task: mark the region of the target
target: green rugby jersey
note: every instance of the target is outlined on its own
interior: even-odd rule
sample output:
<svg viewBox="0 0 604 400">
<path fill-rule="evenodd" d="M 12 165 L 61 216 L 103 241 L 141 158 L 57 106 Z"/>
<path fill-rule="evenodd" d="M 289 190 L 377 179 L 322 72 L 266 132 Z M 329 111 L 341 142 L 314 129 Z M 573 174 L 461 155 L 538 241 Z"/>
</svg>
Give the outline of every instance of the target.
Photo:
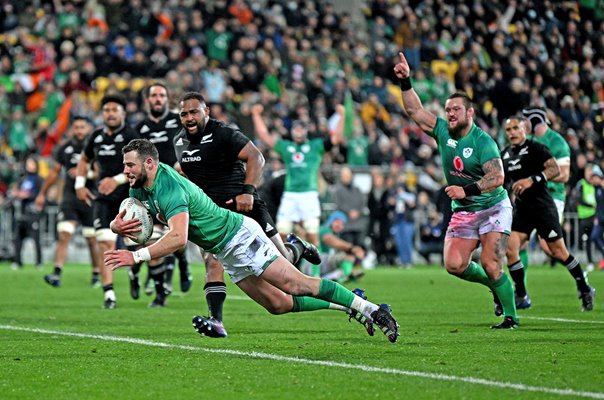
<svg viewBox="0 0 604 400">
<path fill-rule="evenodd" d="M 571 154 L 569 145 L 561 134 L 554 130 L 548 127 L 546 132 L 542 137 L 532 136 L 532 140 L 533 140 L 546 146 L 550 151 L 557 162 L 569 164 Z M 548 189 L 553 198 L 558 200 L 565 201 L 566 197 L 565 183 L 561 182 L 554 182 L 548 181 L 547 184 Z"/>
<path fill-rule="evenodd" d="M 275 144 L 274 149 L 281 157 L 285 165 L 287 173 L 285 183 L 285 192 L 306 192 L 318 190 L 318 174 L 323 155 L 325 151 L 324 139 L 318 138 L 314 138 L 300 144 L 290 140 L 279 139 Z"/>
<path fill-rule="evenodd" d="M 214 254 L 219 253 L 224 247 L 235 235 L 243 222 L 243 216 L 219 207 L 196 185 L 165 164 L 160 163 L 153 185 L 149 188 L 130 188 L 130 196 L 139 199 L 148 209 L 157 221 L 167 225 L 167 221 L 176 214 L 183 212 L 189 212 L 189 219 L 188 240 Z"/>
<path fill-rule="evenodd" d="M 427 133 L 436 139 L 441 156 L 444 174 L 448 185 L 463 186 L 477 182 L 484 176 L 482 165 L 486 162 L 495 158 L 500 158 L 500 153 L 495 141 L 485 132 L 474 124 L 466 136 L 458 140 L 453 138 L 449 132 L 447 122 L 439 117 L 433 131 Z M 490 192 L 452 201 L 452 211 L 477 211 L 486 209 L 504 200 L 507 196 L 506 190 L 501 186 Z"/>
</svg>

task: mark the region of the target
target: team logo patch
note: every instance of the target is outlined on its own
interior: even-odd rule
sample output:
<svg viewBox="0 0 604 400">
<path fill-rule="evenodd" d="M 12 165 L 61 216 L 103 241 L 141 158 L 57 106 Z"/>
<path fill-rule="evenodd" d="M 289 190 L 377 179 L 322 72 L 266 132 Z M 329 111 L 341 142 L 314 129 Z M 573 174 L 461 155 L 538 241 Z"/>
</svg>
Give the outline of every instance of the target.
<svg viewBox="0 0 604 400">
<path fill-rule="evenodd" d="M 459 171 L 463 171 L 464 169 L 464 165 L 462 160 L 461 157 L 457 156 L 455 156 L 453 160 L 453 162 L 455 169 Z"/>
<path fill-rule="evenodd" d="M 305 157 L 303 153 L 298 152 L 294 154 L 293 153 L 292 159 L 294 163 L 301 163 L 303 162 Z"/>
<path fill-rule="evenodd" d="M 463 157 L 467 159 L 468 158 L 472 155 L 473 151 L 473 149 L 471 148 L 464 148 L 463 151 Z"/>
</svg>

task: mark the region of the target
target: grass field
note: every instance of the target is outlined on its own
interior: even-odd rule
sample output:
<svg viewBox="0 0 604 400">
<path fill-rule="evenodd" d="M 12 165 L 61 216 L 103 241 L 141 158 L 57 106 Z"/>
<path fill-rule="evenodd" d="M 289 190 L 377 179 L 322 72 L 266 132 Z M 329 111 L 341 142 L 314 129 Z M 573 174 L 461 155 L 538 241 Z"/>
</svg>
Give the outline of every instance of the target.
<svg viewBox="0 0 604 400">
<path fill-rule="evenodd" d="M 7 264 L 0 264 L 0 398 L 5 399 L 364 399 L 528 399 L 581 398 L 604 399 L 604 302 L 597 298 L 595 311 L 582 314 L 571 277 L 563 268 L 534 267 L 529 270 L 529 288 L 534 308 L 521 312 L 521 329 L 514 331 L 494 331 L 488 328 L 499 321 L 492 313 L 492 298 L 482 286 L 455 279 L 439 267 L 417 267 L 407 270 L 384 268 L 369 271 L 358 285 L 366 289 L 371 301 L 390 303 L 401 326 L 399 342 L 391 345 L 381 332 L 370 338 L 356 322 L 349 323 L 344 313 L 331 311 L 271 316 L 231 284 L 225 308 L 225 324 L 230 335 L 227 339 L 202 338 L 191 328 L 191 316 L 207 313 L 202 287 L 203 268 L 195 265 L 193 290 L 183 296 L 177 289 L 165 309 L 147 309 L 148 296 L 136 301 L 129 298 L 126 271 L 118 271 L 115 280 L 119 307 L 114 310 L 102 310 L 102 290 L 88 288 L 89 268 L 79 265 L 67 265 L 61 289 L 52 288 L 42 281 L 44 272 L 28 266 L 22 271 L 11 271 Z M 592 272 L 589 282 L 604 296 L 604 273 Z"/>
</svg>

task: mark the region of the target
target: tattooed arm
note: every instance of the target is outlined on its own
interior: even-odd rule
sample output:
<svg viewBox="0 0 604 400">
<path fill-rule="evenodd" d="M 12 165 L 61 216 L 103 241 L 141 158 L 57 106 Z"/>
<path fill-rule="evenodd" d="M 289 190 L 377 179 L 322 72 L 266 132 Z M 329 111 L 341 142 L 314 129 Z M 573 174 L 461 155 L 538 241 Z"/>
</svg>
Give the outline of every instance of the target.
<svg viewBox="0 0 604 400">
<path fill-rule="evenodd" d="M 560 174 L 560 168 L 557 163 L 555 159 L 552 157 L 546 160 L 544 164 L 544 168 L 540 175 L 529 176 L 529 177 L 517 180 L 512 186 L 512 189 L 515 194 L 522 194 L 526 190 L 541 181 L 544 176 L 547 181 L 556 177 Z"/>
<path fill-rule="evenodd" d="M 463 199 L 469 196 L 473 196 L 493 191 L 504 183 L 504 175 L 503 164 L 501 158 L 493 158 L 482 165 L 484 176 L 474 184 L 467 185 L 466 187 L 456 186 L 452 185 L 445 188 L 445 193 L 453 200 Z"/>
<path fill-rule="evenodd" d="M 545 177 L 548 181 L 553 180 L 561 174 L 561 168 L 553 157 L 547 160 L 544 164 L 544 168 L 543 173 Z"/>
<path fill-rule="evenodd" d="M 485 193 L 493 191 L 504 183 L 504 173 L 502 161 L 500 158 L 495 158 L 486 162 L 482 165 L 484 176 L 476 183 L 478 187 L 481 191 L 481 193 Z"/>
</svg>

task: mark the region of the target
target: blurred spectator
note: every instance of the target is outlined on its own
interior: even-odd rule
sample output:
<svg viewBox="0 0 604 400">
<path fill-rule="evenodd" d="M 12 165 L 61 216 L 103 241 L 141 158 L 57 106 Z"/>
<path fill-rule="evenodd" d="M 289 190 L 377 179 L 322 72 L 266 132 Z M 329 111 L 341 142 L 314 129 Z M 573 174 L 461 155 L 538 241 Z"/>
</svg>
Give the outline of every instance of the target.
<svg viewBox="0 0 604 400">
<path fill-rule="evenodd" d="M 339 181 L 333 188 L 332 200 L 335 204 L 338 211 L 342 211 L 347 217 L 347 221 L 340 235 L 342 239 L 355 245 L 361 245 L 366 231 L 366 219 L 364 214 L 366 206 L 366 197 L 354 183 L 354 175 L 351 169 L 347 166 L 343 166 L 340 171 Z"/>
<path fill-rule="evenodd" d="M 604 270 L 604 174 L 599 166 L 594 166 L 592 173 L 591 182 L 595 189 L 596 206 L 596 210 L 594 222 L 594 227 L 592 231 L 591 238 L 596 248 L 600 253 L 602 258 L 598 265 L 599 271 Z"/>
<path fill-rule="evenodd" d="M 442 222 L 442 215 L 435 209 L 430 211 L 428 220 L 420 225 L 419 230 L 419 243 L 418 252 L 425 260 L 427 264 L 432 264 L 431 254 L 436 254 L 440 255 L 442 260 L 444 237 L 444 230 Z"/>
<path fill-rule="evenodd" d="M 38 162 L 35 157 L 31 156 L 26 159 L 24 174 L 12 191 L 11 196 L 14 202 L 15 214 L 15 229 L 13 269 L 19 269 L 23 267 L 22 254 L 22 248 L 24 239 L 29 237 L 34 240 L 35 256 L 35 264 L 37 268 L 42 268 L 42 254 L 40 238 L 40 212 L 35 205 L 35 199 L 38 194 L 43 183 L 43 179 L 38 175 Z"/>
<path fill-rule="evenodd" d="M 32 145 L 31 139 L 29 135 L 29 129 L 24 118 L 24 113 L 22 107 L 14 107 L 14 110 L 12 114 L 12 119 L 8 131 L 8 143 L 15 157 L 19 161 L 24 161 L 29 152 Z"/>
<path fill-rule="evenodd" d="M 594 262 L 592 251 L 592 233 L 596 211 L 596 189 L 592 183 L 592 178 L 594 169 L 599 167 L 592 164 L 587 164 L 584 170 L 584 176 L 576 185 L 573 189 L 573 195 L 578 215 L 579 223 L 579 249 L 586 251 L 588 263 L 587 270 L 593 270 Z"/>
<path fill-rule="evenodd" d="M 384 264 L 392 264 L 394 260 L 390 256 L 388 245 L 391 241 L 390 230 L 391 222 L 389 212 L 391 206 L 388 201 L 390 194 L 383 174 L 380 168 L 371 168 L 372 185 L 368 197 L 367 205 L 369 210 L 369 217 L 367 233 L 372 242 L 373 249 L 375 252 L 379 263 Z"/>
<path fill-rule="evenodd" d="M 343 283 L 356 280 L 364 275 L 361 264 L 366 255 L 365 248 L 347 241 L 340 236 L 345 228 L 348 221 L 346 215 L 339 211 L 334 211 L 327 219 L 320 229 L 320 242 L 319 251 L 321 255 L 320 274 L 321 277 Z M 320 275 L 315 273 L 315 276 Z"/>
<path fill-rule="evenodd" d="M 395 198 L 395 218 L 392 227 L 392 233 L 396 246 L 398 254 L 400 266 L 404 268 L 408 268 L 412 266 L 413 259 L 414 239 L 415 224 L 414 223 L 414 213 L 416 206 L 416 194 L 409 190 L 404 179 L 399 179 L 394 196 Z M 403 174 L 400 178 L 404 178 Z"/>
</svg>

